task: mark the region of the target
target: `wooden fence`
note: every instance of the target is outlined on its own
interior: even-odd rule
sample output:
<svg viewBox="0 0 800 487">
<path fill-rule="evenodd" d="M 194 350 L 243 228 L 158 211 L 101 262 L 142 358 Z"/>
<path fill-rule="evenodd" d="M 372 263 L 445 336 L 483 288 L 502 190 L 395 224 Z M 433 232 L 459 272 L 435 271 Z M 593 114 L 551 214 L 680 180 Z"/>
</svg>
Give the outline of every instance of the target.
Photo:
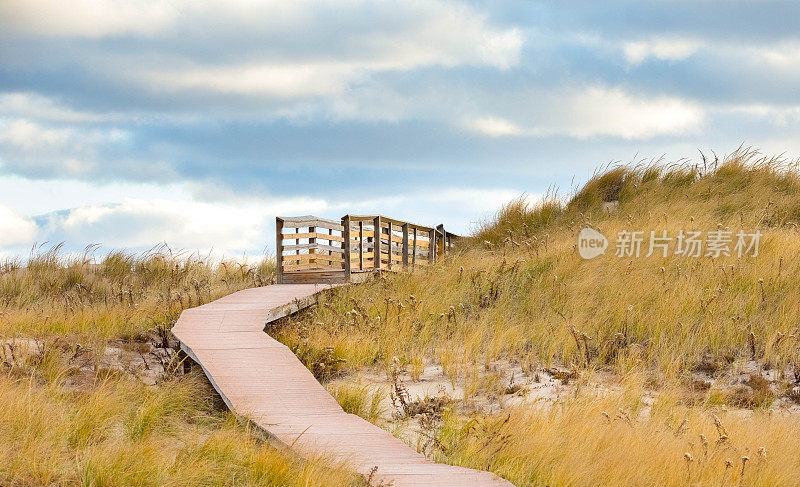
<svg viewBox="0 0 800 487">
<path fill-rule="evenodd" d="M 308 215 L 299 217 L 276 217 L 276 254 L 278 283 L 325 283 L 346 282 L 376 271 L 391 271 L 412 270 L 419 266 L 429 266 L 453 248 L 457 235 L 446 232 L 443 225 L 433 228 L 385 217 L 380 215 L 345 215 L 339 222 Z"/>
</svg>

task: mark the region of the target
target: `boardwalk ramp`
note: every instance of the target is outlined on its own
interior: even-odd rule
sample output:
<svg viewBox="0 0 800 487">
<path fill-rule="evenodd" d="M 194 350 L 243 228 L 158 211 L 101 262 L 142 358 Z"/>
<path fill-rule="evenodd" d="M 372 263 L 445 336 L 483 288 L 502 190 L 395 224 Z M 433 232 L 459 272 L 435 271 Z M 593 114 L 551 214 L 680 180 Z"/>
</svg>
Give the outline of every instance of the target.
<svg viewBox="0 0 800 487">
<path fill-rule="evenodd" d="M 386 431 L 355 415 L 346 413 L 290 350 L 263 332 L 266 324 L 315 303 L 317 293 L 330 286 L 311 284 L 279 284 L 240 291 L 210 303 L 184 311 L 172 331 L 179 340 L 184 351 L 199 364 L 229 408 L 237 414 L 249 418 L 276 441 L 306 458 L 325 457 L 337 462 L 343 461 L 377 485 L 410 486 L 508 486 L 513 485 L 491 473 L 431 462 Z"/>
</svg>

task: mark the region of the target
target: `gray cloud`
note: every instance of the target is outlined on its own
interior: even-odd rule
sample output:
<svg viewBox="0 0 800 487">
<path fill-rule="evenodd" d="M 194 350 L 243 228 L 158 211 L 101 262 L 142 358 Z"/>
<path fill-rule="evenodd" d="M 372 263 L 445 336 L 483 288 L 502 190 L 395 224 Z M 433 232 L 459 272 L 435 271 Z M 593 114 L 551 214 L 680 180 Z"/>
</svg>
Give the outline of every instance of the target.
<svg viewBox="0 0 800 487">
<path fill-rule="evenodd" d="M 15 0 L 0 4 L 0 176 L 15 175 L 34 181 L 78 180 L 99 186 L 110 184 L 181 185 L 183 204 L 228 206 L 254 200 L 270 209 L 276 200 L 320 203 L 323 211 L 340 212 L 338 205 L 359 206 L 359 201 L 395 208 L 390 197 L 411 193 L 424 200 L 421 209 L 441 205 L 465 229 L 469 218 L 454 204 L 437 202 L 440 187 L 541 193 L 552 183 L 568 190 L 573 175 L 583 180 L 598 164 L 640 156 L 677 158 L 693 154 L 698 147 L 728 152 L 743 142 L 772 151 L 800 154 L 795 135 L 800 121 L 797 87 L 800 79 L 800 38 L 794 25 L 800 6 L 774 2 L 540 2 L 502 1 L 486 3 L 449 0 L 398 2 L 285 2 L 258 0 L 245 5 L 225 2 L 80 0 L 67 4 L 50 0 Z M 118 199 L 104 203 L 75 200 L 74 207 L 106 216 L 67 232 L 65 213 L 47 213 L 48 238 L 76 239 L 118 231 L 125 241 L 143 242 L 180 227 L 180 217 L 156 210 L 152 198 L 139 199 L 138 210 Z M 207 246 L 201 234 L 187 230 L 174 238 L 188 245 Z M 250 248 L 259 237 L 237 243 L 207 231 L 230 248 Z M 363 197 L 357 202 L 343 197 L 356 191 Z"/>
</svg>

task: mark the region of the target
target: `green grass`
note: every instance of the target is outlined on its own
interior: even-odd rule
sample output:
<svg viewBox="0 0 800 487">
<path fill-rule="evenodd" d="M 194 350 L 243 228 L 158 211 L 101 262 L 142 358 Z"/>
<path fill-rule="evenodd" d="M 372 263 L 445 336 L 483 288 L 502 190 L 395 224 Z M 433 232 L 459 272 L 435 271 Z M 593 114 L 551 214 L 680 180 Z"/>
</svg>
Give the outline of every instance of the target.
<svg viewBox="0 0 800 487">
<path fill-rule="evenodd" d="M 344 383 L 339 383 L 328 388 L 328 392 L 334 397 L 345 412 L 357 415 L 371 422 L 375 423 L 382 417 L 385 412 L 385 407 L 384 402 L 387 398 L 387 392 L 379 388 L 375 388 L 368 385 L 363 385 Z"/>
</svg>

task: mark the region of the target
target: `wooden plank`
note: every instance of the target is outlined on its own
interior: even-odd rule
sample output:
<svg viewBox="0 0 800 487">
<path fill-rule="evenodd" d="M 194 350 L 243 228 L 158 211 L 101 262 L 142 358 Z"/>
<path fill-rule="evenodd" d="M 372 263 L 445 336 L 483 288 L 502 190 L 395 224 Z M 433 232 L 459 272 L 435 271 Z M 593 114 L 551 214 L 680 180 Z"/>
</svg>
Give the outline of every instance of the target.
<svg viewBox="0 0 800 487">
<path fill-rule="evenodd" d="M 427 256 L 428 250 L 424 247 L 418 247 L 416 251 L 416 255 L 421 256 Z M 367 254 L 374 251 L 374 247 L 371 242 L 364 245 L 364 250 L 365 254 Z M 393 246 L 392 249 L 394 253 L 402 254 L 402 248 L 398 246 Z M 388 252 L 387 244 L 383 243 L 381 246 L 381 252 L 384 254 Z"/>
<path fill-rule="evenodd" d="M 283 284 L 241 291 L 202 306 L 184 311 L 172 331 L 187 354 L 198 363 L 227 406 L 235 413 L 246 417 L 267 433 L 269 438 L 280 448 L 290 448 L 301 457 L 308 459 L 323 457 L 336 461 L 347 460 L 348 465 L 363 476 L 369 477 L 373 485 L 392 485 L 396 487 L 441 486 L 508 487 L 512 485 L 490 473 L 435 463 L 427 459 L 388 432 L 354 415 L 345 412 L 287 347 L 263 333 L 264 324 L 316 303 L 315 293 L 331 286 L 310 284 Z M 332 282 L 343 282 L 343 270 L 335 273 L 310 271 L 288 275 L 286 279 L 328 279 Z"/>
<path fill-rule="evenodd" d="M 326 283 L 330 284 L 343 283 L 347 281 L 345 274 L 343 269 L 334 269 L 332 270 L 312 270 L 287 272 L 285 276 L 285 280 L 287 284 L 303 284 Z"/>
<path fill-rule="evenodd" d="M 307 228 L 311 227 L 324 228 L 335 230 L 342 231 L 343 229 L 342 225 L 338 223 L 331 223 L 327 221 L 319 220 L 310 220 L 306 221 L 284 221 L 284 228 Z"/>
<path fill-rule="evenodd" d="M 391 247 L 393 251 L 398 252 L 402 252 L 403 244 L 398 244 L 393 242 Z M 381 247 L 384 252 L 387 248 L 387 240 L 385 234 L 382 239 Z M 354 241 L 351 245 L 351 249 L 358 249 L 360 244 L 358 241 Z M 373 248 L 373 242 L 367 242 L 364 248 L 368 250 Z M 422 245 L 427 243 L 427 240 L 418 241 L 418 245 Z M 412 240 L 407 243 L 411 244 Z M 335 248 L 341 248 L 340 246 Z"/>
<path fill-rule="evenodd" d="M 284 245 L 282 249 L 286 251 L 303 250 L 323 250 L 332 252 L 337 253 L 343 253 L 344 251 L 343 247 L 339 247 L 313 242 L 305 244 L 300 244 Z"/>
<path fill-rule="evenodd" d="M 326 255 L 324 254 L 299 254 L 295 255 L 284 255 L 282 258 L 284 264 L 294 261 L 306 262 L 313 261 L 325 261 L 340 262 L 344 260 L 343 255 L 337 254 Z"/>
<path fill-rule="evenodd" d="M 369 230 L 365 229 L 363 230 L 364 238 L 370 238 L 374 237 L 374 232 L 373 230 Z M 360 228 L 356 227 L 358 228 L 353 229 L 353 232 L 358 231 L 360 232 Z M 364 222 L 359 222 L 362 223 Z"/>
<path fill-rule="evenodd" d="M 318 239 L 340 242 L 344 242 L 344 237 L 336 235 L 331 235 L 318 232 L 304 232 L 302 233 L 287 233 L 283 234 L 283 239 L 303 239 L 314 238 Z"/>
<path fill-rule="evenodd" d="M 334 220 L 326 219 L 311 215 L 303 215 L 305 216 L 287 217 L 282 217 L 280 218 L 286 222 L 299 222 L 316 221 L 329 223 L 334 224 L 338 224 L 339 222 Z"/>
<path fill-rule="evenodd" d="M 351 259 L 351 274 L 355 269 L 362 270 L 358 268 L 359 261 L 358 257 L 354 257 L 356 258 Z M 369 263 L 372 259 L 370 258 L 364 258 L 365 265 Z"/>
<path fill-rule="evenodd" d="M 284 271 L 286 271 L 298 266 L 309 266 L 306 268 L 314 268 L 318 267 L 329 268 L 343 268 L 343 260 L 338 260 L 332 261 L 324 258 L 317 257 L 309 260 L 291 261 L 283 261 Z"/>
<path fill-rule="evenodd" d="M 286 263 L 284 265 L 284 276 L 290 272 L 301 270 L 342 270 L 342 263 L 335 263 L 331 264 L 324 262 L 315 262 L 313 263 L 300 263 L 302 264 Z"/>
</svg>

